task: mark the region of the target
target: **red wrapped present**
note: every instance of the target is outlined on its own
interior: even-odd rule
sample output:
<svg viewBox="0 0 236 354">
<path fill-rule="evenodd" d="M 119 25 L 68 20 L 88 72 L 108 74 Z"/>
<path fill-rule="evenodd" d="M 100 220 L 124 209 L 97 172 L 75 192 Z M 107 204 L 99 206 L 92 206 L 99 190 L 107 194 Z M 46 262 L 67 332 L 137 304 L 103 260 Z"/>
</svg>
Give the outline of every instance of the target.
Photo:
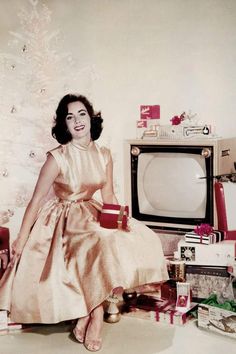
<svg viewBox="0 0 236 354">
<path fill-rule="evenodd" d="M 143 120 L 138 120 L 137 122 L 137 126 L 135 127 L 140 128 L 147 128 L 148 126 L 147 125 L 147 121 Z"/>
<path fill-rule="evenodd" d="M 191 313 L 193 309 L 194 309 L 199 305 L 196 303 L 191 303 L 189 307 L 184 311 L 178 311 L 176 308 L 175 304 L 171 304 L 169 305 L 161 311 L 159 311 L 157 315 L 158 321 L 163 322 L 165 322 L 171 324 L 181 325 L 185 324 L 190 317 L 191 317 Z"/>
<path fill-rule="evenodd" d="M 138 296 L 137 299 L 135 306 L 137 308 L 149 311 L 156 311 L 157 313 L 171 304 L 172 304 L 172 301 L 170 301 L 167 299 L 160 298 L 159 296 L 155 296 L 142 294 Z"/>
<path fill-rule="evenodd" d="M 122 315 L 143 319 L 151 320 L 157 322 L 164 322 L 173 325 L 184 325 L 188 320 L 192 318 L 192 310 L 195 309 L 198 304 L 192 302 L 189 309 L 185 312 L 180 312 L 175 309 L 175 304 L 170 302 L 166 303 L 166 299 L 165 301 L 166 305 L 158 309 L 153 309 L 151 310 L 144 306 L 142 308 L 135 306 L 125 306 L 121 308 Z"/>
<path fill-rule="evenodd" d="M 160 119 L 160 105 L 141 105 L 140 108 L 140 118 L 143 119 Z"/>
<path fill-rule="evenodd" d="M 171 279 L 165 282 L 166 283 L 161 284 L 161 298 L 167 299 L 171 301 L 175 302 L 177 298 L 176 281 L 175 281 Z"/>
<path fill-rule="evenodd" d="M 218 222 L 218 229 L 224 233 L 224 240 L 236 240 L 236 232 L 235 209 L 235 205 L 234 201 L 236 196 L 236 183 L 230 182 L 216 182 L 214 186 L 215 188 L 215 194 L 216 206 Z"/>
<path fill-rule="evenodd" d="M 6 268 L 9 261 L 10 256 L 9 245 L 9 229 L 4 227 L 0 227 L 0 278 L 1 278 Z"/>
<path fill-rule="evenodd" d="M 115 228 L 127 230 L 128 228 L 127 221 L 128 223 L 129 210 L 128 206 L 123 206 L 116 204 L 106 204 L 104 203 L 99 217 L 100 225 L 105 228 L 112 229 L 117 229 Z"/>
</svg>

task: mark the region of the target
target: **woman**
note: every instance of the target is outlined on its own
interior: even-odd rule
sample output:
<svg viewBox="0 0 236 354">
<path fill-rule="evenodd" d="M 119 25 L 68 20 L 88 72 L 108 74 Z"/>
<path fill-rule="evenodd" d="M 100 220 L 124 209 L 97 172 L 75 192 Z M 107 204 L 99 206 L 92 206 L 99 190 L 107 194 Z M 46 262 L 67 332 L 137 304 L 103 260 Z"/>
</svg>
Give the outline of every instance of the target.
<svg viewBox="0 0 236 354">
<path fill-rule="evenodd" d="M 0 308 L 10 311 L 12 320 L 21 323 L 52 323 L 79 318 L 73 332 L 78 342 L 82 342 L 89 351 L 98 351 L 102 346 L 101 333 L 103 318 L 103 302 L 116 287 L 128 288 L 151 282 L 157 282 L 168 279 L 165 261 L 159 239 L 150 229 L 135 220 L 131 220 L 129 232 L 113 229 L 102 228 L 97 220 L 99 211 L 98 204 L 92 197 L 96 191 L 100 190 L 103 203 L 118 203 L 113 191 L 112 158 L 109 150 L 94 143 L 101 134 L 103 121 L 99 113 L 95 114 L 92 105 L 84 96 L 68 94 L 62 98 L 56 111 L 55 123 L 51 133 L 61 145 L 47 153 L 47 159 L 41 170 L 32 198 L 26 210 L 18 237 L 12 245 L 13 258 L 1 282 L 0 299 Z M 52 185 L 53 185 L 56 197 L 42 205 Z"/>
</svg>

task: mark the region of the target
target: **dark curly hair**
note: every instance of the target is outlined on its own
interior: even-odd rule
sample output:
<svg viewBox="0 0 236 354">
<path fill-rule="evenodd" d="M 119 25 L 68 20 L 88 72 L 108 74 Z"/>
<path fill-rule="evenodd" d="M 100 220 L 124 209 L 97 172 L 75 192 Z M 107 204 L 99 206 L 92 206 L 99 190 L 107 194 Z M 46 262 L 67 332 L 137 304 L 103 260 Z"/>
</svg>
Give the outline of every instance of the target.
<svg viewBox="0 0 236 354">
<path fill-rule="evenodd" d="M 68 113 L 68 104 L 74 102 L 78 101 L 84 104 L 90 117 L 91 124 L 91 128 L 90 130 L 91 134 L 91 138 L 93 141 L 98 139 L 100 136 L 103 128 L 102 126 L 103 120 L 100 112 L 95 113 L 92 105 L 86 97 L 82 95 L 70 94 L 66 94 L 60 101 L 56 110 L 56 115 L 54 119 L 54 125 L 52 128 L 52 136 L 61 144 L 65 144 L 72 140 L 72 134 L 68 131 L 65 119 Z"/>
</svg>

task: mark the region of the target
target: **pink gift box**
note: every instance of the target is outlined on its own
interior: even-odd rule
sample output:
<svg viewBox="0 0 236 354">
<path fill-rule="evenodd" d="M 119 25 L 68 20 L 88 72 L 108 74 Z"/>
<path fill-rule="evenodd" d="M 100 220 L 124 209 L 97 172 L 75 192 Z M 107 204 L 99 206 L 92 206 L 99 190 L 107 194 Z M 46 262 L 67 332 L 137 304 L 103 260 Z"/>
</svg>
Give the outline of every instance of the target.
<svg viewBox="0 0 236 354">
<path fill-rule="evenodd" d="M 137 128 L 147 128 L 147 121 L 143 120 L 138 120 L 137 123 Z"/>
<path fill-rule="evenodd" d="M 143 119 L 160 119 L 160 105 L 141 105 L 140 108 L 140 118 Z"/>
</svg>

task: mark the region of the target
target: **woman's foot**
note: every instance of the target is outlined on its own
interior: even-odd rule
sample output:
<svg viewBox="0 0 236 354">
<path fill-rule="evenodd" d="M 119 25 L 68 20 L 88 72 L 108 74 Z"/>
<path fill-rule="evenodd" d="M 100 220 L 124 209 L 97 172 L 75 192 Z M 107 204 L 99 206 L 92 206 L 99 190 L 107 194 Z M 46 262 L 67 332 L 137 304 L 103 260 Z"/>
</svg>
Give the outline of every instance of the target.
<svg viewBox="0 0 236 354">
<path fill-rule="evenodd" d="M 78 320 L 76 325 L 73 330 L 73 333 L 76 339 L 79 343 L 84 343 L 87 328 L 89 321 L 90 317 L 89 315 L 84 317 L 83 317 L 79 319 Z"/>
<path fill-rule="evenodd" d="M 100 305 L 100 306 L 96 308 L 91 312 L 90 321 L 87 328 L 85 341 L 84 342 L 84 346 L 85 346 L 87 350 L 94 352 L 100 350 L 102 346 L 101 329 L 102 331 L 103 317 L 104 313 L 102 305 Z"/>
</svg>

